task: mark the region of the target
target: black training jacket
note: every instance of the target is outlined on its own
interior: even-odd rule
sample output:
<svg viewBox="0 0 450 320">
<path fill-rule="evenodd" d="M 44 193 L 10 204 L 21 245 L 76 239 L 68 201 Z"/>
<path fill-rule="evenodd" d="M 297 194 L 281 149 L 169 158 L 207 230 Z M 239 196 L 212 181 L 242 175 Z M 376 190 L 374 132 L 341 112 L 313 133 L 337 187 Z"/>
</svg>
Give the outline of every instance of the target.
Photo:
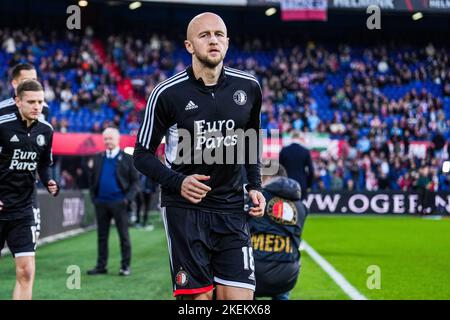
<svg viewBox="0 0 450 320">
<path fill-rule="evenodd" d="M 40 179 L 44 185 L 47 185 L 49 178 L 48 168 L 52 163 L 52 148 L 53 130 L 50 124 L 41 119 L 34 122 L 31 126 L 27 128 L 26 124 L 21 118 L 19 112 L 14 112 L 0 117 L 0 199 L 3 203 L 3 208 L 0 212 L 0 220 L 18 219 L 28 214 L 32 203 L 32 196 L 36 180 L 36 172 L 38 172 Z"/>
<path fill-rule="evenodd" d="M 142 124 L 138 134 L 134 154 L 135 166 L 141 172 L 162 185 L 162 206 L 174 206 L 222 212 L 242 213 L 244 204 L 242 166 L 245 167 L 248 181 L 247 190 L 261 190 L 260 159 L 261 144 L 259 138 L 261 101 L 262 97 L 260 85 L 254 76 L 244 72 L 226 67 L 223 68 L 217 84 L 211 87 L 205 86 L 203 80 L 195 78 L 191 66 L 179 73 L 156 86 L 150 95 Z M 180 192 L 183 179 L 190 174 L 210 175 L 209 181 L 202 181 L 212 189 L 199 204 L 193 204 L 182 197 Z M 243 155 L 242 135 L 236 134 L 240 130 L 254 129 L 258 137 L 245 145 L 245 157 L 239 159 L 237 155 Z M 165 166 L 155 155 L 156 150 L 165 135 Z M 210 154 L 222 160 L 222 164 L 208 162 L 202 154 Z M 188 141 L 188 149 L 178 142 Z M 190 135 L 189 140 L 184 136 L 187 131 Z M 249 145 L 258 149 L 249 150 Z"/>
</svg>

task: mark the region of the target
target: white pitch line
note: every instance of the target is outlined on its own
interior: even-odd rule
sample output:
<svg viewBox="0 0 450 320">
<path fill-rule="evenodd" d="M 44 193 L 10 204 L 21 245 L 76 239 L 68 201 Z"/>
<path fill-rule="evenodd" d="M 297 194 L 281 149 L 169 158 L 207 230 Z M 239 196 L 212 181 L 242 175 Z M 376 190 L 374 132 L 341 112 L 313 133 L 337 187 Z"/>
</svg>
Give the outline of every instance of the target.
<svg viewBox="0 0 450 320">
<path fill-rule="evenodd" d="M 304 248 L 308 254 L 333 280 L 352 300 L 369 300 L 363 295 L 345 279 L 343 275 L 341 274 L 326 260 L 306 242 L 307 241 L 302 240 L 302 244 Z"/>
<path fill-rule="evenodd" d="M 433 220 L 438 221 L 443 220 L 443 217 L 438 215 L 429 215 L 431 216 L 426 216 L 422 217 L 422 219 L 427 220 Z"/>
</svg>

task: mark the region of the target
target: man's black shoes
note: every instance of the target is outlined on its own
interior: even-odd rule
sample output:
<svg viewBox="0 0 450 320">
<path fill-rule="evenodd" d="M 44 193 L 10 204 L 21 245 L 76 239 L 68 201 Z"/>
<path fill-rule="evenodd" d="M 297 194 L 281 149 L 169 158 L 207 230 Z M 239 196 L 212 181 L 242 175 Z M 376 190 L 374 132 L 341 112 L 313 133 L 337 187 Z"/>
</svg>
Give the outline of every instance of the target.
<svg viewBox="0 0 450 320">
<path fill-rule="evenodd" d="M 96 267 L 92 269 L 87 271 L 87 274 L 90 275 L 94 275 L 107 274 L 107 269 L 101 269 Z"/>
</svg>

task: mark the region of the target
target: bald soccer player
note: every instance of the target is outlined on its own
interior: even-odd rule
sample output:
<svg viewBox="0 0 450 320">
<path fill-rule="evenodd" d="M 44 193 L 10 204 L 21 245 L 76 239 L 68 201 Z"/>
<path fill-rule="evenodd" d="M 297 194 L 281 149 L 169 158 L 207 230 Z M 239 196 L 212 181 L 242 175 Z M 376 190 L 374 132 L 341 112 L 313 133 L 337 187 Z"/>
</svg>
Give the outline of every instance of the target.
<svg viewBox="0 0 450 320">
<path fill-rule="evenodd" d="M 263 216 L 266 201 L 261 192 L 260 162 L 257 150 L 259 139 L 251 146 L 257 147 L 249 151 L 249 144 L 245 144 L 245 150 L 239 147 L 242 142 L 236 134 L 238 130 L 249 132 L 258 137 L 260 127 L 261 89 L 257 80 L 252 74 L 222 66 L 229 44 L 225 23 L 218 15 L 207 12 L 194 17 L 188 25 L 185 47 L 192 57 L 192 65 L 155 87 L 148 100 L 145 116 L 138 135 L 134 156 L 136 169 L 161 184 L 163 215 L 167 235 L 174 296 L 181 299 L 212 299 L 214 288 L 217 299 L 252 299 L 255 288 L 254 264 L 248 222 L 249 216 Z M 242 165 L 244 166 L 249 183 L 246 187 L 254 205 L 248 214 L 244 213 Z M 165 166 L 154 156 L 163 136 L 166 136 Z M 244 155 L 245 161 L 237 162 L 235 156 L 225 160 L 227 155 Z M 217 156 L 212 163 L 206 156 L 211 154 Z M 176 154 L 183 148 L 183 155 Z"/>
</svg>

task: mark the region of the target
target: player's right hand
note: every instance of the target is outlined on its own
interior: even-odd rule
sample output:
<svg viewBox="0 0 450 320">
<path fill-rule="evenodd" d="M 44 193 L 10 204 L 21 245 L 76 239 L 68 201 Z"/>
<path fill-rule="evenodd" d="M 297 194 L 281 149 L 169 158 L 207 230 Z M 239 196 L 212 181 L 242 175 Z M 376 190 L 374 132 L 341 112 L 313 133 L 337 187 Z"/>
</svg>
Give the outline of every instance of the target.
<svg viewBox="0 0 450 320">
<path fill-rule="evenodd" d="M 210 176 L 196 174 L 185 177 L 182 183 L 181 190 L 181 194 L 184 198 L 193 203 L 196 204 L 200 203 L 201 201 L 211 189 L 210 187 L 200 182 L 201 181 L 209 180 Z"/>
<path fill-rule="evenodd" d="M 0 212 L 3 208 L 3 203 L 0 199 Z"/>
<path fill-rule="evenodd" d="M 50 194 L 55 197 L 58 195 L 59 191 L 59 187 L 55 180 L 49 180 L 47 185 L 47 189 Z"/>
</svg>

